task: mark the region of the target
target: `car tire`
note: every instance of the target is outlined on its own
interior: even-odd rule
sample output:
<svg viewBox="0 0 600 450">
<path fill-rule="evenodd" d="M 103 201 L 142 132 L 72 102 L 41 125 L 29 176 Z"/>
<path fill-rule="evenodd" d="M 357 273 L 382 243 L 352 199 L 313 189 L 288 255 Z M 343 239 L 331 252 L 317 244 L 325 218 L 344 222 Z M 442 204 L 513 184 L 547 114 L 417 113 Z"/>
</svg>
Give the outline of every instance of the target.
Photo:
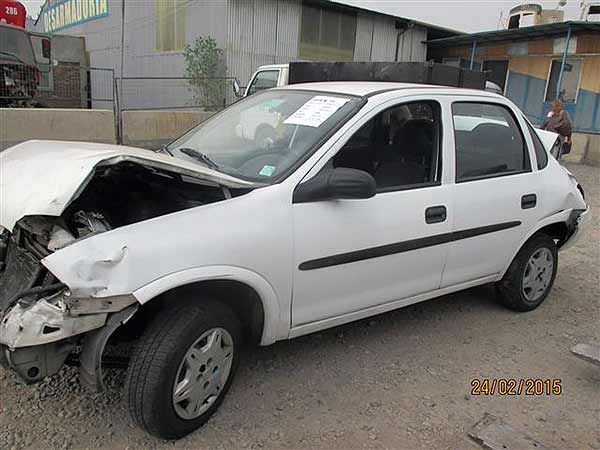
<svg viewBox="0 0 600 450">
<path fill-rule="evenodd" d="M 134 422 L 150 434 L 163 439 L 178 439 L 201 427 L 217 410 L 228 390 L 237 369 L 242 338 L 242 327 L 238 318 L 229 307 L 219 302 L 196 299 L 165 310 L 151 323 L 139 340 L 129 366 L 126 381 L 126 396 L 130 414 Z"/>
<path fill-rule="evenodd" d="M 554 240 L 545 234 L 539 233 L 528 240 L 518 253 L 512 262 L 502 280 L 496 284 L 497 290 L 502 303 L 510 309 L 521 312 L 531 311 L 539 306 L 548 295 L 552 287 L 557 272 L 558 260 L 558 251 Z"/>
</svg>

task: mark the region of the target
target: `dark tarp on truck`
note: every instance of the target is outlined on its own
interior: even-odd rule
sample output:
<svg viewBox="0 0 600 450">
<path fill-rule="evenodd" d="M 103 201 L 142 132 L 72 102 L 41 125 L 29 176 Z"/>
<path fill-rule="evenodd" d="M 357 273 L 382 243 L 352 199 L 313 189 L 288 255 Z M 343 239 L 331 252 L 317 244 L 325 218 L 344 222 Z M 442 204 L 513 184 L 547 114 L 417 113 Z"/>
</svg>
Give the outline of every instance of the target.
<svg viewBox="0 0 600 450">
<path fill-rule="evenodd" d="M 363 81 L 402 82 L 438 85 L 476 89 L 484 89 L 486 80 L 485 73 L 437 63 L 406 62 L 291 62 L 289 70 L 289 84 L 331 81 Z"/>
</svg>

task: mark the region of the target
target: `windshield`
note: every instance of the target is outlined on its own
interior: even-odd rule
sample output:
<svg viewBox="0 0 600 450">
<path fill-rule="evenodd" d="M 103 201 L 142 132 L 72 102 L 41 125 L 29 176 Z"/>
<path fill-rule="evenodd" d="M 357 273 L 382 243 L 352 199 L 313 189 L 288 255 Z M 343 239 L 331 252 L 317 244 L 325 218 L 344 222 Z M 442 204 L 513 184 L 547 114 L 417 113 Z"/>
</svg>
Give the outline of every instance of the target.
<svg viewBox="0 0 600 450">
<path fill-rule="evenodd" d="M 192 161 L 239 178 L 267 183 L 272 183 L 281 178 L 296 164 L 308 156 L 315 145 L 355 112 L 361 98 L 334 94 L 287 90 L 270 90 L 255 95 L 233 105 L 203 124 L 193 129 L 168 146 L 165 150 L 175 157 Z"/>
<path fill-rule="evenodd" d="M 35 63 L 31 41 L 29 39 L 29 35 L 23 30 L 6 27 L 0 27 L 0 59 L 11 59 L 25 64 L 32 65 Z"/>
</svg>

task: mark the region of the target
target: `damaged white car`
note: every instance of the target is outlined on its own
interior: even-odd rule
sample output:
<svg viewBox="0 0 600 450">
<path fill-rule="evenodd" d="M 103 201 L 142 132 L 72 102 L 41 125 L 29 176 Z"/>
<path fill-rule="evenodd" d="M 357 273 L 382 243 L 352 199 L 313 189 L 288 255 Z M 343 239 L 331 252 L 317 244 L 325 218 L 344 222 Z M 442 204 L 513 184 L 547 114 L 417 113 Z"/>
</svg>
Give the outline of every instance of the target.
<svg viewBox="0 0 600 450">
<path fill-rule="evenodd" d="M 30 384 L 56 372 L 65 362 L 79 365 L 83 381 L 102 389 L 102 366 L 108 346 L 120 342 L 131 342 L 126 396 L 133 419 L 152 435 L 177 439 L 201 426 L 219 406 L 234 377 L 243 341 L 264 345 L 310 333 L 481 284 L 496 283 L 501 301 L 516 311 L 530 311 L 542 303 L 552 287 L 558 265 L 558 250 L 572 243 L 589 214 L 581 185 L 550 154 L 557 135 L 539 132 L 507 98 L 481 91 L 405 84 L 333 82 L 290 86 L 257 94 L 234 105 L 157 152 L 111 145 L 34 141 L 22 143 L 0 154 L 0 272 L 0 361 Z"/>
</svg>

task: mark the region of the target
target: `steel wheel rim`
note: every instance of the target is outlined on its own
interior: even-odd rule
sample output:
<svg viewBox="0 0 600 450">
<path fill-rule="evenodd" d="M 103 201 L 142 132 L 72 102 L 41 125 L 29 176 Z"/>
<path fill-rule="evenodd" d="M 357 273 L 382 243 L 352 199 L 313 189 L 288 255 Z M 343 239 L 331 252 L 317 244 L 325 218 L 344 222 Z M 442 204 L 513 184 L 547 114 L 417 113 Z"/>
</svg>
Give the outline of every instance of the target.
<svg viewBox="0 0 600 450">
<path fill-rule="evenodd" d="M 523 276 L 522 289 L 523 294 L 528 301 L 533 302 L 537 301 L 546 291 L 550 283 L 552 277 L 554 266 L 554 258 L 552 252 L 547 248 L 543 247 L 536 250 L 531 256 L 526 264 Z"/>
<path fill-rule="evenodd" d="M 172 392 L 173 407 L 178 416 L 186 420 L 194 419 L 205 413 L 221 394 L 229 376 L 232 366 L 234 351 L 233 339 L 228 331 L 222 328 L 212 328 L 201 335 L 188 349 L 178 369 Z"/>
</svg>

